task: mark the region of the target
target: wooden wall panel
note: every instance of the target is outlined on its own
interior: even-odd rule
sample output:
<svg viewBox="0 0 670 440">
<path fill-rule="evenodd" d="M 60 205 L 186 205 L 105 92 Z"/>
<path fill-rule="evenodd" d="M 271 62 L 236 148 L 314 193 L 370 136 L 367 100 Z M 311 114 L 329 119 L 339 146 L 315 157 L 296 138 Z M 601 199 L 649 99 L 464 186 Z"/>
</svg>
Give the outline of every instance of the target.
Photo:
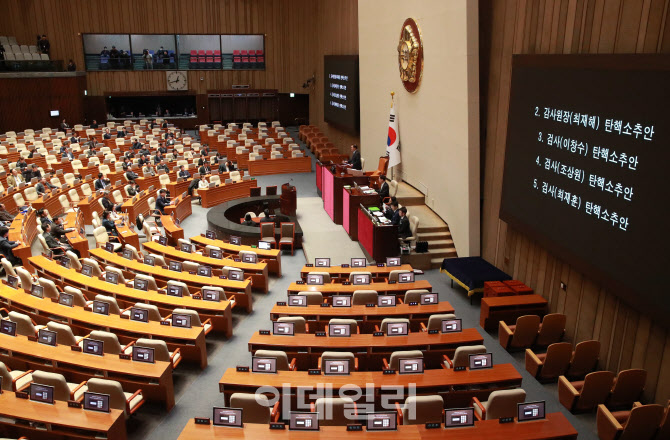
<svg viewBox="0 0 670 440">
<path fill-rule="evenodd" d="M 0 20 L 0 34 L 16 36 L 19 44 L 35 44 L 36 34 L 48 34 L 53 59 L 73 59 L 81 71 L 84 67 L 81 33 L 90 33 L 243 34 L 265 34 L 266 71 L 192 71 L 188 73 L 189 89 L 203 95 L 208 90 L 229 89 L 232 84 L 248 84 L 255 89 L 278 89 L 280 93 L 303 93 L 302 84 L 316 72 L 317 78 L 316 87 L 310 93 L 310 121 L 319 125 L 326 135 L 343 149 L 353 142 L 359 143 L 359 136 L 351 136 L 323 123 L 323 54 L 358 54 L 358 17 L 357 0 L 118 0 L 111 1 L 71 0 L 4 0 Z M 87 75 L 87 88 L 90 96 L 103 95 L 107 92 L 136 91 L 141 92 L 166 90 L 165 73 L 160 71 L 147 72 L 92 72 Z"/>
<path fill-rule="evenodd" d="M 670 0 L 480 0 L 480 9 L 492 16 L 491 29 L 484 44 L 491 49 L 487 71 L 481 70 L 488 83 L 488 93 L 485 100 L 487 137 L 483 145 L 484 171 L 483 201 L 482 254 L 487 260 L 530 285 L 549 300 L 551 311 L 568 314 L 566 337 L 573 342 L 597 338 L 601 343 L 601 367 L 614 371 L 629 368 L 645 368 L 648 373 L 645 400 L 665 404 L 670 397 L 670 332 L 634 310 L 586 276 L 570 266 L 569 262 L 559 260 L 543 248 L 499 219 L 499 214 L 510 89 L 511 59 L 512 54 L 577 53 L 670 53 Z M 560 288 L 560 282 L 567 283 L 567 291 Z"/>
</svg>

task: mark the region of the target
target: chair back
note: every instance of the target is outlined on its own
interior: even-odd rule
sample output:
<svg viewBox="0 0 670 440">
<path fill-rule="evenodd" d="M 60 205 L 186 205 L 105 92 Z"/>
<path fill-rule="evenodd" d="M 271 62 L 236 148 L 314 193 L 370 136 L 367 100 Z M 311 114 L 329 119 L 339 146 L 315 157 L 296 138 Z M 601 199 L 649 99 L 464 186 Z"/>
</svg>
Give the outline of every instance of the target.
<svg viewBox="0 0 670 440">
<path fill-rule="evenodd" d="M 319 305 L 323 303 L 323 297 L 322 293 L 318 292 L 303 292 L 299 294 L 303 296 L 306 298 L 307 304 L 308 305 Z"/>
<path fill-rule="evenodd" d="M 121 310 L 116 300 L 114 297 L 100 294 L 95 295 L 95 300 L 109 304 L 109 312 L 110 314 L 114 314 L 116 315 L 121 313 Z"/>
<path fill-rule="evenodd" d="M 470 346 L 461 346 L 456 348 L 453 358 L 452 362 L 454 367 L 467 367 L 469 364 L 469 355 L 473 354 L 477 354 L 486 353 L 486 347 L 483 345 L 474 345 Z M 445 367 L 450 368 L 449 364 L 445 362 Z"/>
<path fill-rule="evenodd" d="M 591 340 L 579 342 L 576 346 L 566 375 L 569 377 L 583 377 L 597 368 L 599 358 L 600 346 L 600 342 L 596 340 Z"/>
<path fill-rule="evenodd" d="M 452 319 L 456 319 L 456 314 L 436 314 L 430 316 L 428 320 L 427 326 L 427 330 L 441 330 L 441 325 L 443 320 Z"/>
<path fill-rule="evenodd" d="M 26 200 L 30 202 L 37 200 L 39 196 L 35 187 L 29 187 L 24 190 L 25 201 Z"/>
<path fill-rule="evenodd" d="M 37 384 L 45 385 L 54 387 L 54 400 L 66 401 L 70 400 L 70 391 L 65 377 L 61 374 L 48 372 L 40 370 L 35 370 L 32 374 L 33 382 Z"/>
<path fill-rule="evenodd" d="M 350 334 L 356 334 L 358 331 L 358 323 L 355 319 L 339 318 L 331 318 L 328 325 L 349 325 L 350 327 Z"/>
<path fill-rule="evenodd" d="M 180 286 L 184 295 L 190 295 L 190 292 L 188 286 L 183 282 L 171 280 L 170 279 L 167 283 L 168 286 Z M 186 266 L 183 266 L 186 271 Z M 182 266 L 184 263 L 186 262 L 182 262 Z"/>
<path fill-rule="evenodd" d="M 78 193 L 76 189 L 73 188 L 68 191 L 68 196 L 69 194 L 70 200 L 74 203 L 76 203 L 80 201 L 81 200 Z"/>
<path fill-rule="evenodd" d="M 670 438 L 670 402 L 669 400 L 665 409 L 664 417 L 660 424 L 658 431 L 654 440 L 661 440 Z"/>
<path fill-rule="evenodd" d="M 2 386 L 2 391 L 13 391 L 13 378 L 9 370 L 6 365 L 2 362 L 0 362 L 0 375 Z"/>
<path fill-rule="evenodd" d="M 389 364 L 390 369 L 397 370 L 399 369 L 399 359 L 423 359 L 423 352 L 420 350 L 407 350 L 405 351 L 395 351 L 390 355 Z"/>
<path fill-rule="evenodd" d="M 482 404 L 486 409 L 486 420 L 498 419 L 504 417 L 517 417 L 517 404 L 525 402 L 526 394 L 525 390 L 518 388 L 519 389 L 503 390 L 494 391 L 490 394 L 488 400 Z"/>
<path fill-rule="evenodd" d="M 116 355 L 120 354 L 122 351 L 122 347 L 120 343 L 116 334 L 110 332 L 97 330 L 93 330 L 90 334 L 91 339 L 99 340 L 103 342 L 103 352 L 106 353 Z"/>
<path fill-rule="evenodd" d="M 302 334 L 306 333 L 306 327 L 307 327 L 305 318 L 301 316 L 288 316 L 284 317 L 279 317 L 276 322 L 293 323 L 294 325 L 294 334 Z"/>
<path fill-rule="evenodd" d="M 372 303 L 377 304 L 378 292 L 374 290 L 355 290 L 352 296 L 351 303 L 353 305 L 364 305 Z"/>
<path fill-rule="evenodd" d="M 260 226 L 260 233 L 261 241 L 265 238 L 269 239 L 272 241 L 276 240 L 275 239 L 274 231 L 275 231 L 274 223 L 268 222 L 263 222 Z"/>
<path fill-rule="evenodd" d="M 56 340 L 57 344 L 62 345 L 73 346 L 77 346 L 77 340 L 70 326 L 68 325 L 53 321 L 47 322 L 47 329 L 51 331 L 56 332 Z"/>
<path fill-rule="evenodd" d="M 64 211 L 68 211 L 71 207 L 69 200 L 66 195 L 63 194 L 59 196 L 59 201 Z"/>
<path fill-rule="evenodd" d="M 271 350 L 262 350 L 262 349 L 255 352 L 254 356 L 263 357 L 273 357 L 277 359 L 276 366 L 278 371 L 289 371 L 289 365 L 288 358 L 287 354 L 283 351 Z"/>
<path fill-rule="evenodd" d="M 148 348 L 153 348 L 154 352 L 155 360 L 165 362 L 171 362 L 170 357 L 170 353 L 168 349 L 167 345 L 165 341 L 155 339 L 151 339 L 139 338 L 136 342 L 136 346 Z"/>
<path fill-rule="evenodd" d="M 108 272 L 112 272 L 117 274 L 118 276 L 118 282 L 122 284 L 126 284 L 126 280 L 121 269 L 111 266 L 105 266 L 105 271 Z"/>
<path fill-rule="evenodd" d="M 97 244 L 104 244 L 108 242 L 109 242 L 109 236 L 104 226 L 100 226 L 100 227 L 95 228 L 93 232 Z"/>
<path fill-rule="evenodd" d="M 631 411 L 623 431 L 617 440 L 629 440 L 652 439 L 659 428 L 664 416 L 665 408 L 661 405 L 653 404 L 634 407 Z"/>
<path fill-rule="evenodd" d="M 285 222 L 281 223 L 281 238 L 294 238 L 295 224 L 291 222 Z"/>
<path fill-rule="evenodd" d="M 187 315 L 191 317 L 191 323 L 192 327 L 198 327 L 202 326 L 202 322 L 199 315 L 196 311 L 188 309 L 176 308 L 173 310 L 173 314 L 180 314 Z M 225 294 L 221 293 L 221 298 L 225 298 Z"/>
<path fill-rule="evenodd" d="M 631 405 L 640 398 L 644 390 L 647 376 L 646 370 L 642 369 L 629 369 L 618 372 L 616 379 L 610 395 L 607 402 L 608 407 L 627 407 Z"/>
<path fill-rule="evenodd" d="M 572 347 L 570 343 L 565 342 L 561 343 L 560 342 L 549 345 L 540 373 L 539 377 L 543 379 L 553 379 L 565 374 L 569 366 L 572 355 Z"/>
<path fill-rule="evenodd" d="M 14 269 L 14 267 L 6 258 L 2 257 L 0 261 L 6 273 L 4 274 L 13 276 L 18 277 L 17 273 Z"/>
<path fill-rule="evenodd" d="M 388 280 L 398 282 L 400 274 L 409 273 L 412 271 L 404 270 L 392 270 L 389 274 Z"/>
<path fill-rule="evenodd" d="M 46 298 L 53 298 L 57 299 L 59 296 L 59 292 L 54 282 L 50 280 L 43 277 L 39 277 L 38 280 L 39 285 L 43 287 L 43 296 Z"/>
<path fill-rule="evenodd" d="M 108 394 L 110 397 L 110 408 L 124 411 L 127 416 L 126 409 L 126 396 L 120 383 L 116 381 L 106 379 L 92 378 L 87 381 L 88 391 L 103 394 Z"/>
<path fill-rule="evenodd" d="M 539 346 L 546 346 L 560 341 L 565 331 L 566 319 L 566 315 L 557 313 L 545 315 L 542 320 L 535 344 Z"/>
<path fill-rule="evenodd" d="M 21 288 L 27 292 L 31 292 L 33 282 L 31 274 L 23 267 L 19 266 L 15 267 L 15 271 L 18 275 L 20 282 Z"/>
<path fill-rule="evenodd" d="M 349 360 L 350 364 L 350 371 L 353 370 L 355 363 L 355 356 L 353 352 L 324 351 L 321 355 L 322 367 L 324 361 L 333 359 L 338 360 Z"/>
<path fill-rule="evenodd" d="M 352 271 L 349 276 L 349 282 L 352 284 L 355 276 L 364 275 L 368 275 L 372 280 L 372 273 L 368 271 Z"/>
<path fill-rule="evenodd" d="M 525 315 L 517 318 L 516 325 L 509 348 L 519 348 L 530 347 L 534 342 L 538 333 L 540 322 L 540 317 L 537 315 Z"/>
<path fill-rule="evenodd" d="M 402 323 L 406 323 L 408 328 L 409 328 L 409 326 L 410 322 L 408 318 L 384 318 L 381 323 L 380 328 L 381 332 L 387 333 L 388 327 L 389 324 Z"/>
<path fill-rule="evenodd" d="M 308 277 L 311 275 L 322 275 L 324 284 L 330 284 L 331 282 L 331 277 L 329 272 L 321 271 L 311 271 L 308 273 Z"/>
<path fill-rule="evenodd" d="M 615 376 L 613 372 L 609 371 L 598 371 L 587 374 L 584 380 L 578 401 L 576 403 L 574 409 L 577 410 L 589 410 L 594 408 L 598 405 L 604 403 L 609 394 L 613 384 Z"/>
<path fill-rule="evenodd" d="M 148 311 L 148 317 L 149 321 L 160 321 L 163 319 L 162 318 L 158 309 L 155 305 L 151 304 L 141 303 L 137 302 L 139 303 L 135 303 L 134 307 Z"/>
<path fill-rule="evenodd" d="M 91 276 L 98 277 L 102 275 L 102 271 L 97 261 L 90 258 L 82 258 L 80 261 L 84 264 L 88 265 L 92 267 L 92 272 Z"/>
<path fill-rule="evenodd" d="M 352 421 L 347 415 L 353 415 L 353 410 L 355 407 L 354 401 L 348 397 L 326 397 L 322 398 L 317 398 L 315 402 L 315 410 L 319 415 L 319 426 L 344 426 L 348 424 Z"/>
<path fill-rule="evenodd" d="M 88 183 L 84 183 L 81 187 L 82 192 L 85 197 L 92 195 L 92 191 L 90 186 Z"/>
<path fill-rule="evenodd" d="M 269 400 L 265 395 L 261 394 L 233 393 L 230 397 L 230 407 L 242 409 L 243 423 L 248 423 L 269 424 L 271 420 L 271 406 Z"/>
<path fill-rule="evenodd" d="M 135 276 L 135 280 L 143 280 L 147 282 L 148 288 L 149 290 L 154 291 L 158 290 L 158 287 L 156 282 L 153 276 L 142 274 L 136 274 Z"/>
<path fill-rule="evenodd" d="M 406 398 L 405 403 L 402 408 L 403 421 L 403 425 L 423 424 L 442 421 L 443 415 L 444 402 L 442 397 L 438 395 L 430 395 L 428 396 L 410 396 Z"/>
</svg>

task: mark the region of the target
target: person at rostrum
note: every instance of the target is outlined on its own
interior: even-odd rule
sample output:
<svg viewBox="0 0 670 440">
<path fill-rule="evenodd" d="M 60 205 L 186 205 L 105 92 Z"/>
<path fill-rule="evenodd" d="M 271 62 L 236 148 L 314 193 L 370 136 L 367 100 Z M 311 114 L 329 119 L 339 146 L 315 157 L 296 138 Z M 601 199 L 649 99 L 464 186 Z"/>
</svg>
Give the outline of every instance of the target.
<svg viewBox="0 0 670 440">
<path fill-rule="evenodd" d="M 357 145 L 352 143 L 351 148 L 352 154 L 350 159 L 348 163 L 352 166 L 352 169 L 357 170 L 362 170 L 362 166 L 360 152 Z"/>
</svg>

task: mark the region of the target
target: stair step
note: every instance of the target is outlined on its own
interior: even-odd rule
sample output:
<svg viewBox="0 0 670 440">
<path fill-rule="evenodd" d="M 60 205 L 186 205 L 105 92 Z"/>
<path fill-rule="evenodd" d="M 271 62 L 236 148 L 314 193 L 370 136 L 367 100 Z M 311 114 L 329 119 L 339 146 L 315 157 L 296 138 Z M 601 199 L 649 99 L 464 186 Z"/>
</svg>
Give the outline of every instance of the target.
<svg viewBox="0 0 670 440">
<path fill-rule="evenodd" d="M 417 231 L 419 234 L 426 233 L 450 232 L 449 227 L 445 225 L 443 226 L 421 226 L 421 222 L 418 227 Z"/>
<path fill-rule="evenodd" d="M 429 250 L 432 249 L 441 249 L 450 248 L 455 249 L 454 246 L 453 240 L 449 239 L 447 240 L 437 240 L 429 241 L 429 247 L 428 245 Z M 424 241 L 425 241 L 420 235 L 419 240 Z"/>
<path fill-rule="evenodd" d="M 450 232 L 421 232 L 419 229 L 418 234 L 419 234 L 422 241 L 440 240 L 451 239 L 452 239 L 451 234 Z"/>
</svg>

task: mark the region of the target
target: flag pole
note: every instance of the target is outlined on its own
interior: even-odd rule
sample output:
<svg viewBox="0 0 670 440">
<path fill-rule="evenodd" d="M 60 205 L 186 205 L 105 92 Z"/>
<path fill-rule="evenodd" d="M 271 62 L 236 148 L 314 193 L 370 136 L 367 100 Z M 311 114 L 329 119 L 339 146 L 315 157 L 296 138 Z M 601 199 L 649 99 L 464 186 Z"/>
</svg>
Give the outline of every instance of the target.
<svg viewBox="0 0 670 440">
<path fill-rule="evenodd" d="M 392 98 L 391 107 L 393 107 L 394 103 L 394 96 L 395 92 L 393 91 L 390 92 Z M 394 177 L 394 170 L 395 169 L 391 168 L 391 178 L 393 181 Z"/>
</svg>

